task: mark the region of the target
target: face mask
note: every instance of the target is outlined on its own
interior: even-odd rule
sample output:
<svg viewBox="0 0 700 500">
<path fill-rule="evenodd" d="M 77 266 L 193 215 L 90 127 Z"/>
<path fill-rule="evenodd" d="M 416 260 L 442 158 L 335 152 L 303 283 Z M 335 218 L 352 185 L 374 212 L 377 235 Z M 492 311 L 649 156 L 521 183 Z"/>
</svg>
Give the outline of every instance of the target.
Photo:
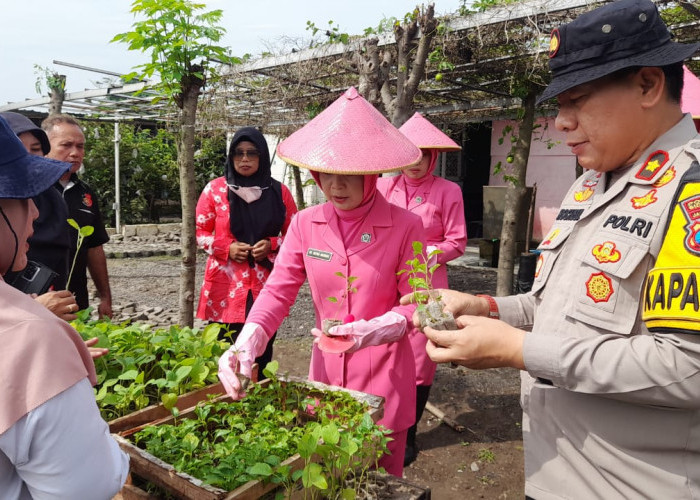
<svg viewBox="0 0 700 500">
<path fill-rule="evenodd" d="M 235 194 L 247 203 L 249 204 L 260 199 L 263 190 L 268 188 L 262 188 L 258 186 L 244 187 L 231 184 L 227 184 L 228 188 Z"/>
</svg>

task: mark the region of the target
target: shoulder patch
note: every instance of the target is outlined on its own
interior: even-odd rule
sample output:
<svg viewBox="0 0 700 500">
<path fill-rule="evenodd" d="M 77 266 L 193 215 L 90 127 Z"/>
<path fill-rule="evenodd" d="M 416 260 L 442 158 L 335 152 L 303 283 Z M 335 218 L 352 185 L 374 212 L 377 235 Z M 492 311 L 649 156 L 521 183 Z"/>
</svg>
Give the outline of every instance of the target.
<svg viewBox="0 0 700 500">
<path fill-rule="evenodd" d="M 650 154 L 645 163 L 640 168 L 635 175 L 635 178 L 647 181 L 652 179 L 669 160 L 669 155 L 667 151 L 659 150 Z"/>
<path fill-rule="evenodd" d="M 645 286 L 642 318 L 650 331 L 674 331 L 688 333 L 700 333 L 700 293 L 698 289 L 698 283 L 700 276 L 700 182 L 688 182 L 680 187 L 674 204 L 671 208 L 670 218 L 662 246 L 654 267 L 648 274 Z"/>
</svg>

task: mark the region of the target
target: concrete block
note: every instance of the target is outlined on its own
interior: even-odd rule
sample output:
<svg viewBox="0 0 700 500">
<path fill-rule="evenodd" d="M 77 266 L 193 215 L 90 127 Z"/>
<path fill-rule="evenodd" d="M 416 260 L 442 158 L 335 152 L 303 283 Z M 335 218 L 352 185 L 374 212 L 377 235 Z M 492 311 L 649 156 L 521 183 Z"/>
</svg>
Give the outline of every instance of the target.
<svg viewBox="0 0 700 500">
<path fill-rule="evenodd" d="M 141 237 L 148 236 L 155 236 L 159 233 L 158 224 L 144 224 L 136 226 L 136 235 Z"/>
</svg>

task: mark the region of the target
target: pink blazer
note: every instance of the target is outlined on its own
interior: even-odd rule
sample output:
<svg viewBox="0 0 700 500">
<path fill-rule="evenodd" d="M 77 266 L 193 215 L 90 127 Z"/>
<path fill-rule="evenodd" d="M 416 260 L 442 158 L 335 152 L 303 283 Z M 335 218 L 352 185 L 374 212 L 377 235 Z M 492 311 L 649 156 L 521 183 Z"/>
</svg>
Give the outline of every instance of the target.
<svg viewBox="0 0 700 500">
<path fill-rule="evenodd" d="M 302 210 L 293 219 L 277 258 L 275 267 L 249 314 L 248 321 L 261 325 L 268 335 L 277 330 L 293 303 L 301 285 L 308 279 L 316 313 L 316 324 L 319 329 L 323 318 L 341 318 L 351 312 L 356 320 L 373 318 L 392 310 L 404 315 L 410 325 L 414 306 L 400 306 L 398 302 L 401 295 L 412 292 L 406 274 L 396 275 L 412 257 L 412 241 L 424 241 L 419 217 L 388 203 L 382 196 L 376 196 L 357 241 L 342 242 L 333 205 L 327 203 Z M 310 379 L 385 397 L 385 414 L 380 423 L 395 431 L 405 430 L 413 424 L 415 419 L 415 372 L 412 349 L 408 337 L 404 336 L 398 341 L 385 345 L 368 347 L 351 354 L 330 354 L 322 352 L 314 344 L 309 375 Z M 345 286 L 344 280 L 334 274 L 338 272 L 358 278 L 353 284 L 358 290 L 350 295 L 341 308 L 326 299 L 331 296 L 340 297 Z"/>
<path fill-rule="evenodd" d="M 406 201 L 406 186 L 403 175 L 378 178 L 377 189 L 391 203 L 421 216 L 426 242 L 445 252 L 437 256 L 440 266 L 435 272 L 432 278 L 433 288 L 448 288 L 446 263 L 464 254 L 467 241 L 463 197 L 460 187 L 456 184 L 440 177 L 432 176 L 420 185 L 412 200 Z M 409 335 L 415 353 L 417 385 L 431 385 L 435 374 L 436 365 L 428 356 L 425 350 L 427 338 L 414 328 Z"/>
</svg>

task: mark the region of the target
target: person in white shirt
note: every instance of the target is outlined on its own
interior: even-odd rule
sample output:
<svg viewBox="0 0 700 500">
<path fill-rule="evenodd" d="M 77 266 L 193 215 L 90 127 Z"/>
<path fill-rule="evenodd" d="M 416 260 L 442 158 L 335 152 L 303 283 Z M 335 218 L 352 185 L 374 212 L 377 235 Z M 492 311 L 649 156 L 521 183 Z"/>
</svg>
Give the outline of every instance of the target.
<svg viewBox="0 0 700 500">
<path fill-rule="evenodd" d="M 0 414 L 0 496 L 4 499 L 110 499 L 120 490 L 128 474 L 128 457 L 111 437 L 106 423 L 101 417 L 95 401 L 92 385 L 96 383 L 95 368 L 88 348 L 74 329 L 29 296 L 13 288 L 0 278 Z M 48 188 L 69 169 L 69 164 L 29 154 L 4 120 L 0 117 L 0 276 L 11 270 L 22 270 L 26 265 L 27 239 L 31 236 L 38 211 L 30 198 Z"/>
</svg>

